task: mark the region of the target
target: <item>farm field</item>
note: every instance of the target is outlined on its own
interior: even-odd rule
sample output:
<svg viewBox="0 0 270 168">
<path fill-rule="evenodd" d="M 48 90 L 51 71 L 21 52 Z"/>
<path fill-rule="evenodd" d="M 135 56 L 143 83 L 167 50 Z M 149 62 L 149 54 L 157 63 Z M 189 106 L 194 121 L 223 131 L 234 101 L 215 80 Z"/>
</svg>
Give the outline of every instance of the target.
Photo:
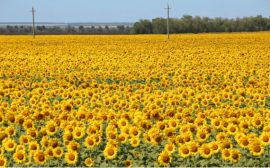
<svg viewBox="0 0 270 168">
<path fill-rule="evenodd" d="M 249 167 L 269 167 L 270 161 L 270 82 L 270 32 L 254 32 L 256 33 L 206 34 L 171 34 L 169 41 L 166 35 L 104 35 L 86 36 L 66 35 L 38 36 L 34 39 L 30 36 L 0 36 L 0 163 L 1 167 L 70 167 L 159 167 L 163 166 L 178 167 L 220 166 Z"/>
</svg>

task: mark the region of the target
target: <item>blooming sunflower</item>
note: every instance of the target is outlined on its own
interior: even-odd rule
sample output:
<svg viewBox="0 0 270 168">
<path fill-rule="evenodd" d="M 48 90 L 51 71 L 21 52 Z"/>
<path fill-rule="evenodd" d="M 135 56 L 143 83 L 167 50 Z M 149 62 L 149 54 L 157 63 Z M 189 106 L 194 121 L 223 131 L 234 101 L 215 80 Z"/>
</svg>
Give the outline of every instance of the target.
<svg viewBox="0 0 270 168">
<path fill-rule="evenodd" d="M 221 148 L 220 149 L 220 144 L 216 141 L 211 141 L 213 142 L 209 142 L 211 143 L 209 144 L 212 149 L 214 154 L 218 153 L 219 152 Z"/>
<path fill-rule="evenodd" d="M 17 145 L 17 144 L 14 139 L 8 138 L 6 138 L 4 144 L 5 150 L 9 152 L 10 152 L 14 151 Z"/>
<path fill-rule="evenodd" d="M 225 149 L 223 150 L 222 151 L 222 158 L 226 160 L 231 160 L 232 154 L 232 149 Z"/>
<path fill-rule="evenodd" d="M 131 137 L 130 142 L 133 147 L 135 147 L 139 146 L 140 142 L 140 139 L 135 137 L 133 138 L 132 139 Z"/>
<path fill-rule="evenodd" d="M 121 134 L 118 136 L 118 140 L 122 143 L 124 143 L 122 144 L 126 143 L 128 138 L 127 135 L 123 134 Z"/>
<path fill-rule="evenodd" d="M 179 147 L 178 151 L 180 156 L 184 158 L 186 158 L 190 156 L 191 154 L 190 146 L 186 145 L 183 145 Z"/>
<path fill-rule="evenodd" d="M 78 152 L 80 148 L 80 144 L 74 141 L 71 141 L 68 146 L 68 150 L 72 150 L 73 151 Z"/>
<path fill-rule="evenodd" d="M 48 147 L 45 151 L 49 158 L 52 158 L 54 156 L 53 152 L 53 148 L 52 147 Z"/>
<path fill-rule="evenodd" d="M 69 151 L 69 152 L 65 154 L 65 161 L 69 164 L 71 165 L 76 163 L 78 159 L 78 155 L 77 152 L 73 151 Z"/>
<path fill-rule="evenodd" d="M 137 137 L 137 138 L 141 135 L 141 131 L 138 129 L 140 128 L 138 128 L 134 126 L 130 128 L 130 135 L 133 137 Z"/>
<path fill-rule="evenodd" d="M 165 151 L 166 151 L 170 154 L 174 153 L 175 152 L 175 148 L 176 148 L 174 144 L 170 143 L 169 143 L 165 145 Z"/>
<path fill-rule="evenodd" d="M 48 121 L 46 124 L 47 134 L 51 136 L 55 134 L 58 130 L 58 127 L 56 123 L 52 120 Z"/>
<path fill-rule="evenodd" d="M 249 148 L 250 152 L 254 155 L 252 156 L 258 156 L 262 155 L 262 154 L 264 150 L 263 145 L 262 144 L 258 142 L 255 142 L 251 144 L 250 143 Z"/>
<path fill-rule="evenodd" d="M 153 135 L 153 138 L 151 138 L 151 142 L 156 146 L 157 146 L 162 143 L 163 139 L 163 137 L 161 133 Z"/>
<path fill-rule="evenodd" d="M 85 160 L 85 164 L 87 167 L 91 167 L 93 165 L 94 161 L 93 162 L 92 158 L 86 158 Z"/>
<path fill-rule="evenodd" d="M 125 167 L 131 167 L 132 165 L 132 161 L 130 160 L 126 160 L 125 163 Z"/>
<path fill-rule="evenodd" d="M 73 132 L 73 135 L 75 139 L 82 139 L 83 138 L 85 134 L 85 130 L 82 128 L 76 127 Z"/>
<path fill-rule="evenodd" d="M 15 162 L 21 164 L 19 163 L 23 163 L 26 159 L 26 155 L 25 151 L 19 150 L 20 151 L 16 151 L 13 155 L 13 158 Z"/>
<path fill-rule="evenodd" d="M 7 158 L 3 157 L 5 156 L 0 156 L 0 167 L 7 167 Z"/>
<path fill-rule="evenodd" d="M 94 136 L 91 136 L 86 138 L 84 143 L 87 148 L 89 149 L 93 148 L 96 144 L 96 142 L 94 138 Z"/>
<path fill-rule="evenodd" d="M 227 127 L 227 133 L 230 135 L 235 135 L 238 131 L 238 127 L 232 123 L 230 123 Z"/>
<path fill-rule="evenodd" d="M 162 151 L 162 153 L 160 153 L 158 157 L 158 161 L 161 165 L 166 166 L 167 166 L 171 163 L 172 159 L 172 156 L 166 151 Z"/>
<path fill-rule="evenodd" d="M 21 135 L 20 138 L 20 144 L 25 145 L 27 145 L 30 141 L 30 137 L 27 135 Z"/>
<path fill-rule="evenodd" d="M 270 143 L 270 137 L 269 133 L 263 132 L 260 136 L 260 142 L 265 146 L 269 145 Z"/>
<path fill-rule="evenodd" d="M 232 153 L 231 157 L 231 161 L 236 162 L 240 160 L 241 158 L 241 152 L 240 151 L 236 149 L 232 149 L 232 151 L 231 155 Z"/>
<path fill-rule="evenodd" d="M 211 157 L 212 153 L 213 155 L 213 150 L 209 144 L 203 144 L 200 149 L 200 155 L 205 158 L 207 158 Z"/>
<path fill-rule="evenodd" d="M 57 158 L 61 158 L 64 152 L 64 151 L 61 147 L 57 146 L 59 147 L 53 148 L 55 149 L 51 148 L 53 153 L 53 156 Z"/>
<path fill-rule="evenodd" d="M 148 135 L 148 131 L 144 133 L 143 136 L 144 141 L 148 144 L 152 143 L 151 142 L 151 138 L 149 134 Z M 120 133 L 120 135 L 121 135 L 121 134 Z M 120 136 L 119 135 L 119 137 L 120 137 Z"/>
<path fill-rule="evenodd" d="M 108 159 L 114 159 L 116 157 L 117 153 L 117 149 L 110 146 L 109 146 L 105 148 L 104 152 L 104 156 Z"/>
<path fill-rule="evenodd" d="M 196 141 L 190 141 L 188 144 L 189 147 L 191 151 L 191 155 L 195 155 L 194 156 L 198 154 L 200 152 L 199 147 L 199 143 Z"/>
<path fill-rule="evenodd" d="M 35 163 L 42 165 L 46 163 L 48 158 L 48 155 L 46 154 L 47 153 L 41 150 L 36 150 L 34 154 L 34 158 L 33 156 Z"/>
</svg>

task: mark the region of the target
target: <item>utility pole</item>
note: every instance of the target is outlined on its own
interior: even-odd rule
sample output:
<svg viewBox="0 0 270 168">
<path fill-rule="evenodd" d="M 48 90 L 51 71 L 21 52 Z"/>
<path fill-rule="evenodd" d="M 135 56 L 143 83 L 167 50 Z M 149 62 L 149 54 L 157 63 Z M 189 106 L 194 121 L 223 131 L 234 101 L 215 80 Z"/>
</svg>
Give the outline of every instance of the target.
<svg viewBox="0 0 270 168">
<path fill-rule="evenodd" d="M 169 38 L 169 9 L 172 9 L 168 7 L 170 6 L 167 4 L 167 8 L 163 8 L 166 9 L 167 9 L 167 16 L 168 14 L 167 19 L 167 28 L 168 40 Z"/>
<path fill-rule="evenodd" d="M 34 7 L 32 7 L 32 11 L 29 12 L 32 12 L 33 24 L 33 38 L 35 38 L 35 33 L 34 20 L 34 14 L 35 10 L 34 12 Z"/>
</svg>

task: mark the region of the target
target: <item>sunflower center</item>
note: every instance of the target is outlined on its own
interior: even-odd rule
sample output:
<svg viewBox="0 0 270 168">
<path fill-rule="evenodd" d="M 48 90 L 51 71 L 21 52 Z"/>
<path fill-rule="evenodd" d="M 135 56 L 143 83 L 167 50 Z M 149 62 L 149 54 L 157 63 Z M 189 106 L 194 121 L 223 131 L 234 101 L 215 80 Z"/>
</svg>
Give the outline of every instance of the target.
<svg viewBox="0 0 270 168">
<path fill-rule="evenodd" d="M 114 150 L 110 149 L 109 148 L 108 155 L 111 156 L 114 154 Z"/>
<path fill-rule="evenodd" d="M 93 140 L 89 140 L 88 143 L 89 145 L 93 145 L 94 144 Z"/>
<path fill-rule="evenodd" d="M 72 134 L 71 136 L 70 134 L 68 137 L 67 135 L 67 140 L 72 140 L 73 138 Z"/>
<path fill-rule="evenodd" d="M 204 151 L 205 154 L 209 154 L 210 153 L 210 149 L 208 148 L 207 147 Z"/>
<path fill-rule="evenodd" d="M 3 166 L 4 165 L 4 161 L 2 160 L 0 160 L 0 166 Z"/>
<path fill-rule="evenodd" d="M 225 154 L 226 157 L 229 157 L 230 155 L 229 151 L 228 153 L 227 151 Z"/>
<path fill-rule="evenodd" d="M 172 151 L 173 149 L 172 145 L 171 147 L 170 145 L 168 148 L 169 151 Z"/>
<path fill-rule="evenodd" d="M 110 139 L 115 139 L 117 137 L 113 134 L 112 133 L 110 137 L 112 138 Z"/>
<path fill-rule="evenodd" d="M 74 161 L 75 159 L 75 157 L 72 153 L 69 157 L 69 160 Z"/>
<path fill-rule="evenodd" d="M 61 154 L 61 150 L 57 150 L 56 152 L 59 156 Z"/>
<path fill-rule="evenodd" d="M 124 141 L 125 139 L 126 138 L 122 136 L 121 138 L 120 136 L 120 141 Z"/>
<path fill-rule="evenodd" d="M 31 137 L 35 137 L 36 135 L 36 133 L 35 132 L 31 132 Z"/>
<path fill-rule="evenodd" d="M 255 152 L 258 153 L 262 150 L 261 149 L 259 146 L 256 146 L 254 149 Z"/>
<path fill-rule="evenodd" d="M 238 159 L 238 154 L 233 154 L 232 158 L 234 159 Z"/>
<path fill-rule="evenodd" d="M 195 146 L 194 146 L 190 149 L 192 149 L 192 152 L 197 152 L 198 150 L 199 149 Z"/>
<path fill-rule="evenodd" d="M 269 141 L 269 137 L 265 136 L 264 135 L 263 140 L 264 142 L 268 142 Z"/>
<path fill-rule="evenodd" d="M 218 149 L 218 145 L 213 145 L 213 149 L 216 150 Z"/>
<path fill-rule="evenodd" d="M 258 119 L 256 122 L 256 125 L 260 125 L 261 123 L 260 119 L 259 121 Z"/>
<path fill-rule="evenodd" d="M 55 131 L 55 127 L 50 127 L 49 130 L 50 132 L 54 132 Z"/>
<path fill-rule="evenodd" d="M 188 149 L 184 149 L 183 152 L 184 154 L 188 154 L 189 152 L 189 150 Z"/>
<path fill-rule="evenodd" d="M 247 146 L 249 144 L 248 140 L 244 140 L 243 143 L 243 145 Z"/>
<path fill-rule="evenodd" d="M 133 133 L 134 136 L 138 135 L 138 131 L 136 129 Z"/>
<path fill-rule="evenodd" d="M 19 154 L 18 157 L 19 160 L 23 160 L 24 156 L 23 154 Z"/>
<path fill-rule="evenodd" d="M 76 135 L 79 136 L 81 135 L 81 132 L 76 132 Z"/>
<path fill-rule="evenodd" d="M 215 123 L 215 126 L 219 126 L 220 124 L 219 120 L 218 122 L 217 120 Z"/>
<path fill-rule="evenodd" d="M 162 162 L 168 162 L 169 161 L 169 157 L 168 156 L 164 156 L 162 160 L 164 161 Z"/>
<path fill-rule="evenodd" d="M 38 157 L 39 161 L 44 161 L 45 159 L 44 155 L 39 155 Z"/>
<path fill-rule="evenodd" d="M 161 125 L 160 128 L 162 130 L 166 127 L 163 125 Z"/>
<path fill-rule="evenodd" d="M 13 143 L 9 143 L 8 147 L 11 148 L 15 147 L 14 146 Z"/>
<path fill-rule="evenodd" d="M 34 144 L 31 148 L 32 150 L 36 150 L 37 148 Z"/>
<path fill-rule="evenodd" d="M 235 132 L 236 131 L 235 127 L 231 127 L 230 130 L 231 132 Z"/>
<path fill-rule="evenodd" d="M 73 151 L 74 150 L 77 150 L 77 146 L 72 146 Z"/>
<path fill-rule="evenodd" d="M 201 135 L 200 133 L 200 138 L 204 139 L 206 136 L 203 132 Z"/>
</svg>

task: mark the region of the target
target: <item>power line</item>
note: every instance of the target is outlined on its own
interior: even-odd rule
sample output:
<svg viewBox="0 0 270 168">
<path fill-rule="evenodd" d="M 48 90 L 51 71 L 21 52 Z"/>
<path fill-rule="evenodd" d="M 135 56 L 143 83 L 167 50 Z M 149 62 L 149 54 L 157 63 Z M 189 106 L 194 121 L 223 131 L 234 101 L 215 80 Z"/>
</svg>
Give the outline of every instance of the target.
<svg viewBox="0 0 270 168">
<path fill-rule="evenodd" d="M 34 14 L 35 10 L 34 12 L 34 7 L 32 7 L 32 11 L 29 12 L 32 12 L 33 24 L 33 38 L 35 38 L 35 33 L 34 20 Z"/>
<path fill-rule="evenodd" d="M 163 8 L 166 9 L 167 9 L 167 28 L 168 40 L 169 38 L 169 9 L 172 9 L 168 7 L 170 6 L 167 4 L 167 8 Z"/>
</svg>

